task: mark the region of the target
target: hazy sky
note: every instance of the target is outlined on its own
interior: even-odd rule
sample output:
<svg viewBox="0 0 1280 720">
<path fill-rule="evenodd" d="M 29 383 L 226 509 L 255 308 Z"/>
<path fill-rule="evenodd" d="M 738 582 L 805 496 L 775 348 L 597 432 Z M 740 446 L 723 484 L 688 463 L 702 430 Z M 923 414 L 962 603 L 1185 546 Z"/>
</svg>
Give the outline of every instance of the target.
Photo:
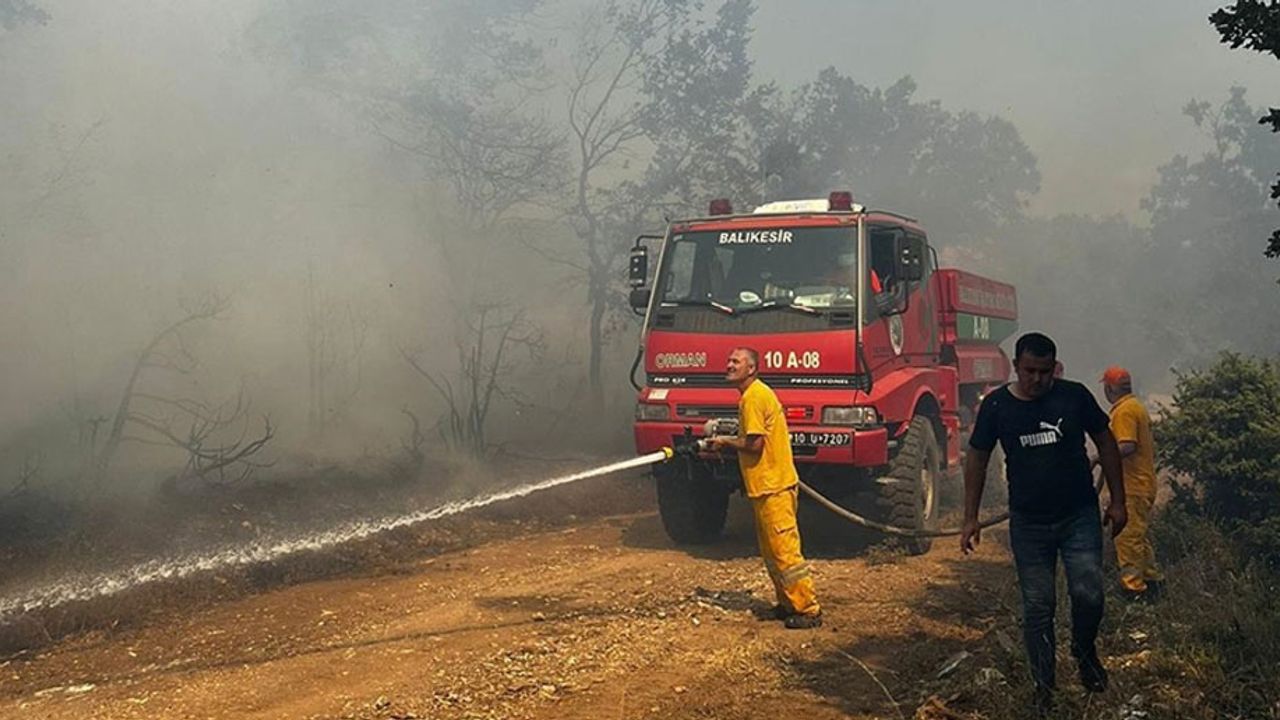
<svg viewBox="0 0 1280 720">
<path fill-rule="evenodd" d="M 188 0 L 184 2 L 43 0 L 53 18 L 47 27 L 22 28 L 0 46 L 0 320 L 0 336 L 23 339 L 0 347 L 0 376 L 24 379 L 0 385 L 0 405 L 30 416 L 27 403 L 51 403 L 65 388 L 118 374 L 140 343 L 177 312 L 179 299 L 214 289 L 235 297 L 238 316 L 224 327 L 236 340 L 223 342 L 225 365 L 264 373 L 268 363 L 248 350 L 295 362 L 302 337 L 295 327 L 306 269 L 314 262 L 318 277 L 342 279 L 333 295 L 372 302 L 384 323 L 409 327 L 382 343 L 392 361 L 401 363 L 392 342 L 414 343 L 424 335 L 415 298 L 437 291 L 422 238 L 437 230 L 420 215 L 424 191 L 356 114 L 306 87 L 286 69 L 261 62 L 246 48 L 245 30 L 265 0 Z M 1254 105 L 1280 104 L 1280 62 L 1222 46 L 1205 18 L 1222 0 L 1132 0 L 1124 3 L 967 0 L 760 0 L 751 50 L 759 79 L 794 88 L 830 64 L 867 85 L 887 86 L 905 74 L 916 78 L 919 98 L 1010 118 L 1039 158 L 1044 188 L 1032 205 L 1036 212 L 1124 213 L 1141 219 L 1137 204 L 1155 179 L 1155 168 L 1180 150 L 1194 152 L 1204 145 L 1180 110 L 1192 96 L 1220 102 L 1233 82 L 1247 86 Z M 551 2 L 550 26 L 563 29 L 564 7 L 596 0 Z"/>
<path fill-rule="evenodd" d="M 946 107 L 999 114 L 1013 121 L 1041 163 L 1042 190 L 1031 206 L 1035 212 L 1123 213 L 1143 221 L 1137 204 L 1156 178 L 1156 167 L 1177 152 L 1198 151 L 1204 144 L 1180 109 L 1191 97 L 1221 102 L 1232 83 L 1246 86 L 1253 105 L 1280 104 L 1280 63 L 1271 57 L 1222 45 L 1206 17 L 1224 3 L 1219 0 L 1127 0 L 1123 2 L 1051 2 L 1042 0 L 805 0 L 792 2 L 760 1 L 753 48 L 758 76 L 791 85 L 812 79 L 818 70 L 831 64 L 865 84 L 884 86 L 908 74 L 919 83 L 918 99 L 940 99 Z"/>
</svg>

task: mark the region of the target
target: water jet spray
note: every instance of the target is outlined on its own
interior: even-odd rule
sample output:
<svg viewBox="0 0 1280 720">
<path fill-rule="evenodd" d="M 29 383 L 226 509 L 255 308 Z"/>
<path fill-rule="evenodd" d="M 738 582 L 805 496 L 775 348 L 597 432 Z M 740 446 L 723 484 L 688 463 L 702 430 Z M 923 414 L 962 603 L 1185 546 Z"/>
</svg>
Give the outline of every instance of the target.
<svg viewBox="0 0 1280 720">
<path fill-rule="evenodd" d="M 303 552 L 324 550 L 386 532 L 462 513 L 582 480 L 667 461 L 676 455 L 676 448 L 666 447 L 654 452 L 579 472 L 526 484 L 469 499 L 452 501 L 427 509 L 399 515 L 353 522 L 328 530 L 287 539 L 262 540 L 215 549 L 207 552 L 152 560 L 113 572 L 72 575 L 22 593 L 0 598 L 0 627 L 31 611 L 52 609 L 71 603 L 88 601 L 111 596 L 152 583 L 184 579 L 198 574 L 263 564 Z"/>
</svg>

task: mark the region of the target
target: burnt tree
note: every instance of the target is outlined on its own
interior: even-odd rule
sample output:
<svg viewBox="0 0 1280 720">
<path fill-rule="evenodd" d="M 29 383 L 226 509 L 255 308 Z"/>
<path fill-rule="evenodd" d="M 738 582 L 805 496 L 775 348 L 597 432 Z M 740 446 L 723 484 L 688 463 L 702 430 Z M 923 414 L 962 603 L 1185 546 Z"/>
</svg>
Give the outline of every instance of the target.
<svg viewBox="0 0 1280 720">
<path fill-rule="evenodd" d="M 340 304 L 317 290 L 314 272 L 309 267 L 306 288 L 306 313 L 305 336 L 308 366 L 308 431 L 314 435 L 319 434 L 342 421 L 361 389 L 363 377 L 363 355 L 370 324 L 369 316 L 350 303 Z"/>
<path fill-rule="evenodd" d="M 413 369 L 426 380 L 445 406 L 436 428 L 446 448 L 479 457 L 488 451 L 487 427 L 495 400 L 502 399 L 517 405 L 526 405 L 524 398 L 511 379 L 521 360 L 536 360 L 545 350 L 540 329 L 527 318 L 524 311 L 499 302 L 477 305 L 474 314 L 468 317 L 455 341 L 458 363 L 453 375 L 430 369 L 417 354 L 401 350 L 402 354 Z M 417 431 L 416 417 L 409 415 L 414 422 Z"/>
<path fill-rule="evenodd" d="M 224 298 L 212 298 L 188 308 L 183 317 L 163 328 L 140 351 L 122 391 L 118 406 L 110 421 L 108 433 L 96 455 L 92 475 L 95 483 L 100 483 L 107 475 L 121 445 L 126 441 L 178 449 L 186 454 L 186 464 L 180 476 L 186 478 L 227 480 L 233 470 L 237 473 L 232 479 L 241 479 L 255 468 L 265 466 L 255 457 L 273 439 L 275 432 L 269 418 L 263 417 L 263 432 L 252 439 L 248 433 L 248 405 L 242 390 L 235 401 L 214 406 L 195 398 L 173 396 L 151 391 L 146 387 L 152 374 L 163 373 L 189 377 L 199 365 L 198 360 L 188 347 L 183 333 L 193 325 L 212 320 L 225 312 L 228 304 Z M 224 439 L 231 434 L 237 435 L 234 439 Z"/>
</svg>

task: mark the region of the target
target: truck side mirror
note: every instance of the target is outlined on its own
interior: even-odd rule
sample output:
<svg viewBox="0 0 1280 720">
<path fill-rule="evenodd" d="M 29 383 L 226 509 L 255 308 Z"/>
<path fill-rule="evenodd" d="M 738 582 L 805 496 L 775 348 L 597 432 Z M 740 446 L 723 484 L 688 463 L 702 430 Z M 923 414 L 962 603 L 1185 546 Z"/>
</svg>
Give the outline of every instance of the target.
<svg viewBox="0 0 1280 720">
<path fill-rule="evenodd" d="M 648 307 L 651 295 L 651 289 L 643 287 L 638 287 L 630 289 L 629 298 L 629 303 L 634 312 L 643 315 Z"/>
<path fill-rule="evenodd" d="M 899 235 L 896 239 L 897 250 L 896 254 L 897 262 L 898 277 L 908 282 L 919 281 L 924 278 L 924 241 L 920 238 L 903 235 Z"/>
<path fill-rule="evenodd" d="M 636 314 L 643 316 L 648 308 L 652 292 L 646 285 L 648 281 L 648 248 L 644 241 L 661 241 L 666 238 L 661 235 L 644 234 L 637 236 L 629 253 L 628 276 L 629 284 L 631 288 L 629 295 L 629 303 Z"/>
<path fill-rule="evenodd" d="M 647 247 L 638 240 L 630 251 L 629 266 L 629 283 L 632 288 L 641 288 L 646 284 L 648 277 L 648 260 Z"/>
</svg>

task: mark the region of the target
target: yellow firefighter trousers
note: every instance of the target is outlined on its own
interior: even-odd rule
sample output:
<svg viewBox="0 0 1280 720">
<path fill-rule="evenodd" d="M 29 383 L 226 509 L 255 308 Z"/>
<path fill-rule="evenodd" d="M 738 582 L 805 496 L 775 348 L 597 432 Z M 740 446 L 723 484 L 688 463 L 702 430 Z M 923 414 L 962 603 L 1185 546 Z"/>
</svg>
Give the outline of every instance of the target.
<svg viewBox="0 0 1280 720">
<path fill-rule="evenodd" d="M 1154 550 L 1149 534 L 1150 521 L 1154 502 L 1154 493 L 1126 494 L 1128 522 L 1114 541 L 1120 573 L 1120 581 L 1124 588 L 1133 592 L 1145 592 L 1148 581 L 1162 581 L 1163 577 L 1156 564 Z"/>
<path fill-rule="evenodd" d="M 796 486 L 788 489 L 751 498 L 758 540 L 762 557 L 774 586 L 778 604 L 791 613 L 814 615 L 820 611 L 809 567 L 801 552 L 801 543 L 796 517 L 798 494 Z"/>
</svg>

